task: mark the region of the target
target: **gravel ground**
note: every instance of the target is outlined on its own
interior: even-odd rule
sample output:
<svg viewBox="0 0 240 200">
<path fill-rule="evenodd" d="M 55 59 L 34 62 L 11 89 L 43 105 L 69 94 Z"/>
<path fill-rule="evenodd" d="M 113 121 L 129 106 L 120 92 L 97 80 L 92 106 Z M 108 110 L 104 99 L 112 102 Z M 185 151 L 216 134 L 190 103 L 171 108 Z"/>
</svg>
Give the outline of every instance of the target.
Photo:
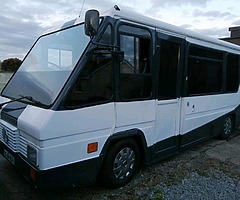
<svg viewBox="0 0 240 200">
<path fill-rule="evenodd" d="M 181 182 L 175 185 L 169 187 L 167 186 L 163 186 L 164 199 L 169 200 L 175 199 L 184 200 L 188 199 L 203 200 L 201 199 L 208 200 L 218 199 L 221 200 L 229 200 L 240 199 L 240 182 L 236 180 L 230 178 L 221 171 L 215 171 L 208 175 L 210 177 L 205 177 L 201 176 L 196 173 L 191 173 L 184 178 Z"/>
<path fill-rule="evenodd" d="M 91 200 L 109 200 L 113 199 L 120 200 L 126 199 L 133 200 L 137 199 L 142 200 L 182 200 L 211 200 L 240 200 L 240 163 L 233 162 L 232 160 L 221 160 L 208 156 L 206 152 L 218 145 L 222 145 L 227 142 L 216 142 L 216 140 L 212 140 L 182 152 L 166 160 L 153 164 L 150 166 L 140 169 L 135 178 L 126 186 L 116 189 L 107 189 L 98 184 L 88 188 L 79 188 L 64 190 L 46 191 L 42 192 L 34 190 L 11 166 L 11 165 L 0 156 L 0 200 L 8 200 L 43 199 L 56 200 L 54 199 L 74 200 L 78 199 Z"/>
</svg>

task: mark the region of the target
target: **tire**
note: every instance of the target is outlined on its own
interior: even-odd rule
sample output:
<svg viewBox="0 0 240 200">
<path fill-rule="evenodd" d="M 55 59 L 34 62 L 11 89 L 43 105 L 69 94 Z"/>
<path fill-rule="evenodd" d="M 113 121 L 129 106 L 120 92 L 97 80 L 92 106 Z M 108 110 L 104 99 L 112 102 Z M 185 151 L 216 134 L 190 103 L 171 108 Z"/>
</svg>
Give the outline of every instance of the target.
<svg viewBox="0 0 240 200">
<path fill-rule="evenodd" d="M 224 119 L 222 129 L 220 136 L 220 139 L 226 140 L 227 139 L 230 137 L 233 131 L 233 121 L 231 116 L 228 116 Z"/>
<path fill-rule="evenodd" d="M 119 187 L 125 185 L 131 181 L 135 174 L 139 166 L 140 160 L 139 148 L 137 144 L 134 140 L 130 139 L 127 139 L 119 141 L 118 142 L 112 145 L 107 154 L 103 163 L 102 171 L 101 174 L 101 178 L 104 184 L 108 187 L 114 188 Z"/>
</svg>

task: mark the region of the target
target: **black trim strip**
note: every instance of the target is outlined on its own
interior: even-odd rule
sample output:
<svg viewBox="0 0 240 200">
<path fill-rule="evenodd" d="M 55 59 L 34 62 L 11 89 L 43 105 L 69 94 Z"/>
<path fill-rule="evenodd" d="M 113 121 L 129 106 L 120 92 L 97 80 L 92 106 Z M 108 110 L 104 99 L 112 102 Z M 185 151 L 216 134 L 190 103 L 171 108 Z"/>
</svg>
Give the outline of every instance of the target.
<svg viewBox="0 0 240 200">
<path fill-rule="evenodd" d="M 17 121 L 19 117 L 27 106 L 28 105 L 20 102 L 12 102 L 10 103 L 9 103 L 2 109 L 1 114 L 1 119 L 7 122 L 16 127 L 17 127 Z"/>
</svg>

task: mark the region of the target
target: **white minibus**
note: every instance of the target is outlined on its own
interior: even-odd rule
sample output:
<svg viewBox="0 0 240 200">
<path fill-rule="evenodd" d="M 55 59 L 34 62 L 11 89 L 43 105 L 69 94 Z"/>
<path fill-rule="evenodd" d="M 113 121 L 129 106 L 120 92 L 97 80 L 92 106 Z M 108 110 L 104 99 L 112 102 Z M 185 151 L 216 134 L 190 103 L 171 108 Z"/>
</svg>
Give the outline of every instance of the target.
<svg viewBox="0 0 240 200">
<path fill-rule="evenodd" d="M 231 134 L 234 128 L 239 126 L 240 122 L 239 104 L 240 100 L 239 79 L 240 47 L 217 39 L 212 38 L 134 13 L 122 10 L 115 6 L 112 10 L 101 14 L 96 10 L 88 10 L 84 18 L 80 17 L 65 24 L 39 37 L 24 59 L 20 67 L 2 90 L 0 100 L 0 153 L 10 162 L 29 180 L 37 187 L 84 186 L 93 184 L 97 179 L 103 182 L 106 186 L 117 187 L 127 184 L 133 177 L 140 166 L 150 164 L 183 149 L 213 137 L 228 138 Z"/>
</svg>

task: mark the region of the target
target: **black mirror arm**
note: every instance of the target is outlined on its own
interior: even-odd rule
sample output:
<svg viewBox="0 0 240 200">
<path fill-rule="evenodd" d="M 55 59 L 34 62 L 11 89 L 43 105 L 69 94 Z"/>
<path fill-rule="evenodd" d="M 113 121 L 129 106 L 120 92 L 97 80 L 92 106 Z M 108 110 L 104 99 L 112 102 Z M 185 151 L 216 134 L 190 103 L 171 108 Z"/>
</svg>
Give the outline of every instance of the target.
<svg viewBox="0 0 240 200">
<path fill-rule="evenodd" d="M 94 45 L 96 46 L 91 47 L 88 51 L 87 53 L 90 53 L 94 50 L 100 46 L 109 48 L 113 49 L 120 50 L 120 47 L 115 45 L 103 44 L 104 43 L 94 42 L 91 38 L 91 41 L 90 42 Z"/>
</svg>

